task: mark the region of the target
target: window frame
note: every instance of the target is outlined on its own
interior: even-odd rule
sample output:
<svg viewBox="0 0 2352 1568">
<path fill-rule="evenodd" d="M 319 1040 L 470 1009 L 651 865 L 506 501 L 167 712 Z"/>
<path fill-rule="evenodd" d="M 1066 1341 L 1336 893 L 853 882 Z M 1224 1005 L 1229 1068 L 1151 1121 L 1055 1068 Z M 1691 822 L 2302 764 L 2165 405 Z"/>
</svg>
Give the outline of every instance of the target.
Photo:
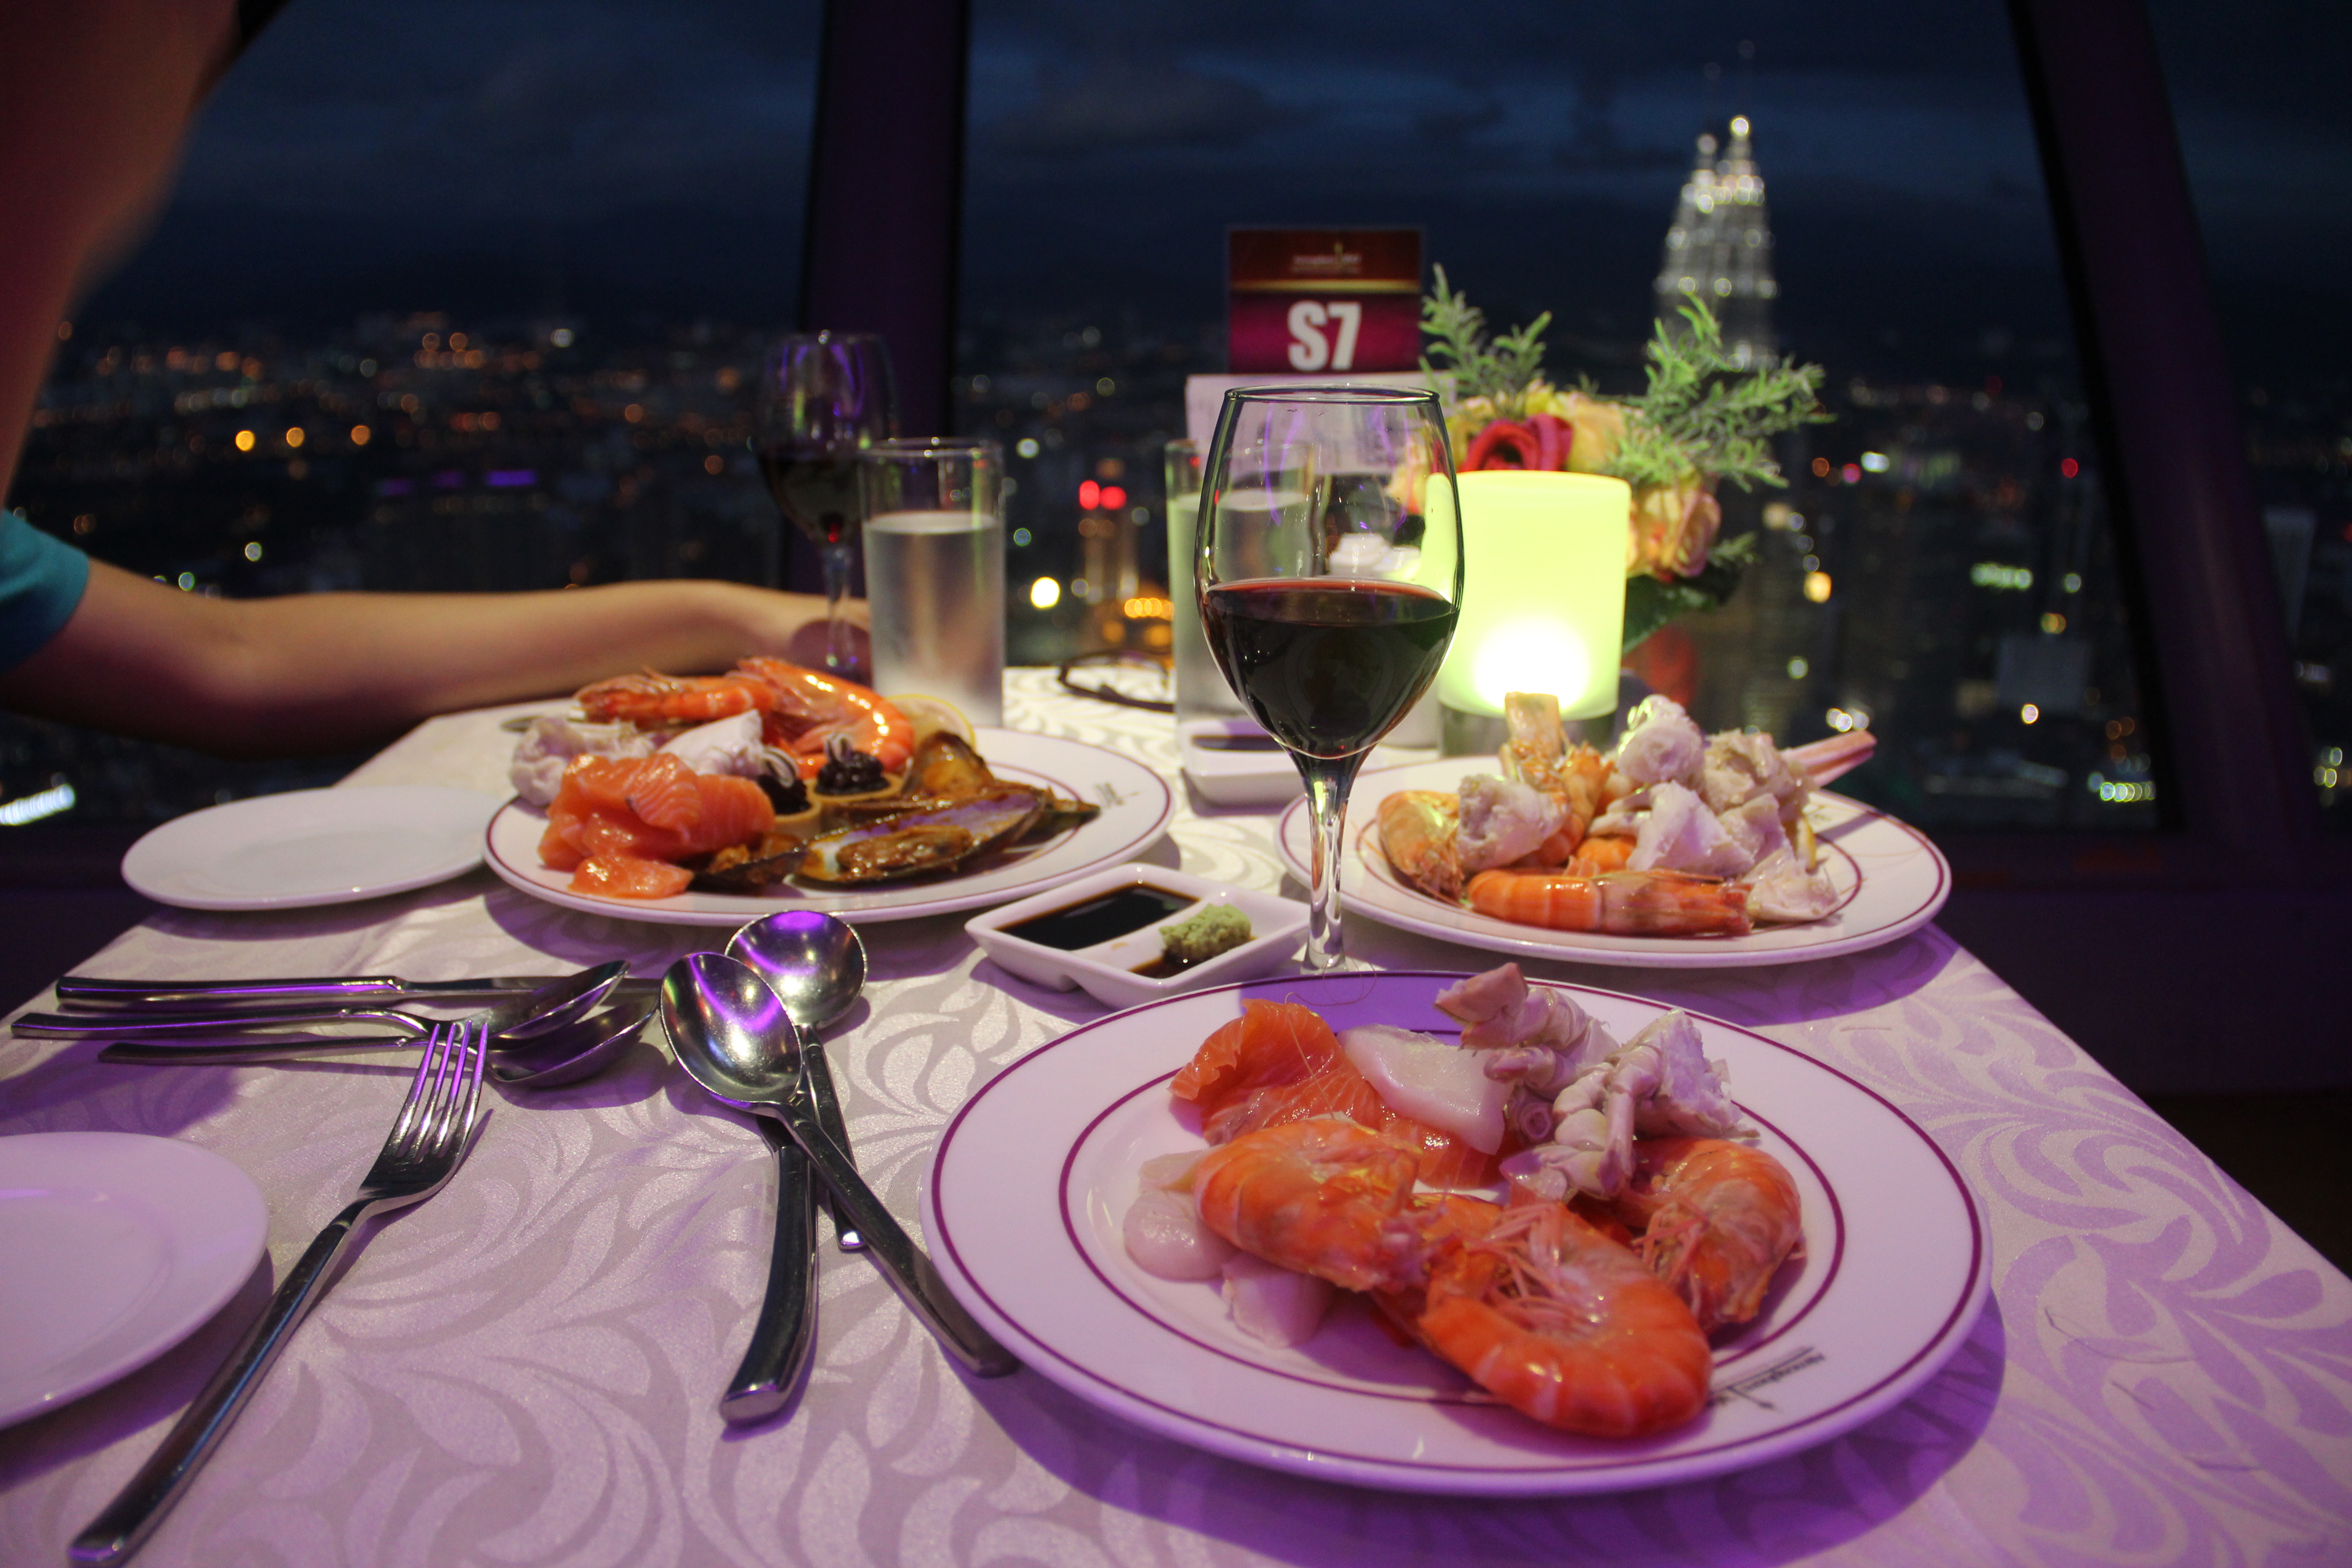
<svg viewBox="0 0 2352 1568">
<path fill-rule="evenodd" d="M 2195 885 L 2299 885 L 2352 868 L 2352 851 L 2323 833 L 2290 679 L 2292 666 L 2167 89 L 2141 0 L 2009 0 L 2009 15 L 2035 130 L 2128 591 L 2169 800 L 2164 827 L 2145 832 L 1946 830 L 1937 837 L 1963 888 L 2115 889 Z M 829 0 L 819 97 L 818 169 L 812 172 L 805 319 L 883 330 L 905 372 L 901 400 L 926 418 L 949 404 L 971 0 L 907 0 L 885 8 Z M 890 299 L 878 280 L 875 237 L 892 222 L 892 202 L 918 189 L 940 205 L 918 224 L 894 220 L 940 247 L 918 268 L 903 254 L 892 265 L 919 277 L 919 298 Z M 894 109 L 910 101 L 909 81 L 939 82 L 952 74 L 955 87 L 932 86 L 929 112 L 894 121 L 894 134 L 849 143 L 833 106 L 871 102 L 888 82 Z M 868 279 L 852 323 L 845 294 L 827 292 L 824 279 Z"/>
</svg>

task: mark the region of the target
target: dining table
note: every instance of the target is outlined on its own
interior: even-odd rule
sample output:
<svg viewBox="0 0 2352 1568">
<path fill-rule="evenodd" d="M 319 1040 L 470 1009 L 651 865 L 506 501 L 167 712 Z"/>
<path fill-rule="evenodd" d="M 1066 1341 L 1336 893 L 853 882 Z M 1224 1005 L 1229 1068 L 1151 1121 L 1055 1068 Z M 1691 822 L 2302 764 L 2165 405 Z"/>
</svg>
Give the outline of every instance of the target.
<svg viewBox="0 0 2352 1568">
<path fill-rule="evenodd" d="M 816 1352 L 798 1404 L 769 1423 L 730 1427 L 716 1408 L 767 1280 L 776 1163 L 744 1115 L 703 1095 L 650 1039 L 599 1077 L 551 1090 L 485 1090 L 489 1111 L 472 1156 L 435 1200 L 380 1222 L 139 1560 L 148 1566 L 493 1564 L 499 1568 L 1034 1563 L 1064 1568 L 1205 1568 L 1212 1564 L 1994 1564 L 2352 1563 L 2352 1283 L 1962 946 L 1931 924 L 1865 952 L 1732 970 L 1624 968 L 1521 958 L 1528 975 L 1641 994 L 1751 1029 L 1874 1090 L 1918 1126 L 1972 1188 L 1990 1241 L 1990 1300 L 1943 1369 L 1895 1407 L 1814 1447 L 1709 1479 L 1616 1494 L 1505 1499 L 1381 1491 L 1236 1462 L 1131 1426 L 1034 1372 L 976 1380 L 947 1357 L 867 1260 L 824 1247 Z M 232 1161 L 267 1198 L 268 1258 L 224 1310 L 151 1364 L 0 1434 L 0 1563 L 63 1563 L 68 1544 L 141 1466 L 367 1163 L 409 1077 L 400 1058 L 140 1068 L 98 1062 L 96 1042 L 11 1037 L 0 1043 L 0 1134 L 109 1130 L 184 1141 Z M 144 980 L 394 973 L 413 979 L 562 972 L 615 957 L 648 976 L 726 934 L 557 908 L 477 869 L 448 882 L 362 902 L 261 913 L 162 910 L 86 962 L 85 973 Z M 858 1163 L 895 1215 L 919 1232 L 921 1190 L 944 1127 L 990 1079 L 1107 1010 L 1086 995 L 1024 983 L 982 956 L 957 913 L 862 925 L 871 972 L 859 1005 L 825 1035 Z M 1140 858 L 1245 889 L 1284 889 L 1274 809 L 1218 809 L 1182 786 L 1171 719 L 1067 689 L 1048 668 L 1007 673 L 1005 725 L 1117 750 L 1178 784 L 1173 826 Z M 356 769 L 346 784 L 425 784 L 506 795 L 509 708 L 436 717 Z M 1484 971 L 1496 955 L 1349 917 L 1350 958 L 1390 970 Z"/>
</svg>

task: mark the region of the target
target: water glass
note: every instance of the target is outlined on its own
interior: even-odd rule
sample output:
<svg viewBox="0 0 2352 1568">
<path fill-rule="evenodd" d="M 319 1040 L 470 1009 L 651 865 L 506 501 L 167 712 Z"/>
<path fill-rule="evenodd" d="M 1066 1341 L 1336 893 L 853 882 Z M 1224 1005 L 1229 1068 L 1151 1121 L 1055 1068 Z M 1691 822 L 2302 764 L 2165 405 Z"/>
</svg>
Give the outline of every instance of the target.
<svg viewBox="0 0 2352 1568">
<path fill-rule="evenodd" d="M 1168 442 L 1164 455 L 1169 557 L 1168 576 L 1171 604 L 1172 670 L 1174 711 L 1177 721 L 1244 716 L 1246 710 L 1227 683 L 1206 640 L 1200 616 L 1195 560 L 1202 453 L 1200 443 L 1187 439 Z"/>
<path fill-rule="evenodd" d="M 1003 721 L 1005 614 L 1002 451 L 992 440 L 908 439 L 877 442 L 862 453 L 860 476 L 865 504 L 864 547 L 875 689 L 887 696 L 921 694 L 950 701 L 976 724 L 999 725 Z"/>
</svg>

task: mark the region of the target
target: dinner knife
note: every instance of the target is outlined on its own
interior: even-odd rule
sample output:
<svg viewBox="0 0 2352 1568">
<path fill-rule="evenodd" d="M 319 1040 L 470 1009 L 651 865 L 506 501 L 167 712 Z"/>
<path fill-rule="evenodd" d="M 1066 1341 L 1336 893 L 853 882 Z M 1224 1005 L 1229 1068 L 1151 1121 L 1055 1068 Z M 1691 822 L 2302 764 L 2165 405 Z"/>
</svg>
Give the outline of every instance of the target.
<svg viewBox="0 0 2352 1568">
<path fill-rule="evenodd" d="M 559 976 L 541 975 L 423 981 L 381 976 L 164 982 L 67 975 L 55 984 L 59 1003 L 77 1008 L 210 1008 L 263 1007 L 296 1005 L 407 1001 L 425 1002 L 493 999 L 535 991 Z M 651 979 L 624 979 L 614 989 L 614 996 L 657 994 L 657 981 Z"/>
<path fill-rule="evenodd" d="M 410 1044 L 436 1026 L 435 1022 L 379 1006 L 307 1007 L 298 1005 L 214 1012 L 166 1009 L 152 1014 L 138 1010 L 80 1014 L 26 1014 L 6 1026 L 19 1037 L 42 1038 L 109 1037 L 116 1040 L 166 1044 L 291 1026 L 317 1026 L 354 1023 L 378 1023 L 406 1037 L 396 1042 L 319 1037 L 320 1050 L 362 1049 L 376 1044 Z M 498 1043 L 515 1043 L 551 1031 L 593 1009 L 619 988 L 626 963 L 615 959 L 567 976 L 543 977 L 530 992 L 505 994 L 490 1007 L 463 1021 L 482 1024 Z M 266 1035 L 245 1044 L 266 1044 L 271 1037 Z"/>
<path fill-rule="evenodd" d="M 978 1323 L 955 1299 L 936 1268 L 865 1181 L 853 1161 L 831 1141 L 815 1111 L 804 1075 L 796 1075 L 793 1088 L 781 1100 L 751 1105 L 750 1109 L 781 1121 L 864 1237 L 864 1251 L 878 1262 L 905 1301 L 936 1333 L 954 1356 L 979 1376 L 1004 1376 L 1019 1369 L 1019 1362 Z"/>
</svg>

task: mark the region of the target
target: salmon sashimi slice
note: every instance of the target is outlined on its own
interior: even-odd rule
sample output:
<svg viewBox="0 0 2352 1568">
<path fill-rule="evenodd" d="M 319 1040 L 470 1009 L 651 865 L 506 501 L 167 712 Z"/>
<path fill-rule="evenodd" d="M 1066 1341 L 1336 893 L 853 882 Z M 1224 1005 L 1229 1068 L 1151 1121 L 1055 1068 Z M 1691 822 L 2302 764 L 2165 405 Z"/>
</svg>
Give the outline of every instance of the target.
<svg viewBox="0 0 2352 1568">
<path fill-rule="evenodd" d="M 664 898 L 683 890 L 692 875 L 674 862 L 762 837 L 775 824 L 772 805 L 755 780 L 694 772 L 673 755 L 641 759 L 582 758 L 566 771 L 540 847 L 542 864 L 552 869 L 576 871 L 572 890 L 619 897 Z M 660 875 L 618 865 L 632 860 L 664 868 Z M 584 869 L 589 862 L 604 863 L 593 876 Z"/>
<path fill-rule="evenodd" d="M 1335 1034 L 1318 1014 L 1300 1004 L 1245 1001 L 1243 1016 L 1214 1031 L 1171 1083 L 1171 1093 L 1199 1107 L 1203 1136 L 1216 1144 L 1260 1129 L 1324 1115 L 1341 1115 L 1413 1148 L 1420 1160 L 1420 1179 L 1431 1186 L 1448 1189 L 1486 1184 L 1495 1179 L 1495 1161 L 1454 1135 L 1392 1110 L 1341 1049 Z"/>
<path fill-rule="evenodd" d="M 653 899 L 670 897 L 686 891 L 693 875 L 682 867 L 633 856 L 618 855 L 610 857 L 593 857 L 581 862 L 570 886 L 571 891 L 615 898 Z"/>
<path fill-rule="evenodd" d="M 704 802 L 695 772 L 676 755 L 658 754 L 645 760 L 645 765 L 629 784 L 625 799 L 627 809 L 641 821 L 655 827 L 689 835 L 699 823 Z"/>
</svg>

